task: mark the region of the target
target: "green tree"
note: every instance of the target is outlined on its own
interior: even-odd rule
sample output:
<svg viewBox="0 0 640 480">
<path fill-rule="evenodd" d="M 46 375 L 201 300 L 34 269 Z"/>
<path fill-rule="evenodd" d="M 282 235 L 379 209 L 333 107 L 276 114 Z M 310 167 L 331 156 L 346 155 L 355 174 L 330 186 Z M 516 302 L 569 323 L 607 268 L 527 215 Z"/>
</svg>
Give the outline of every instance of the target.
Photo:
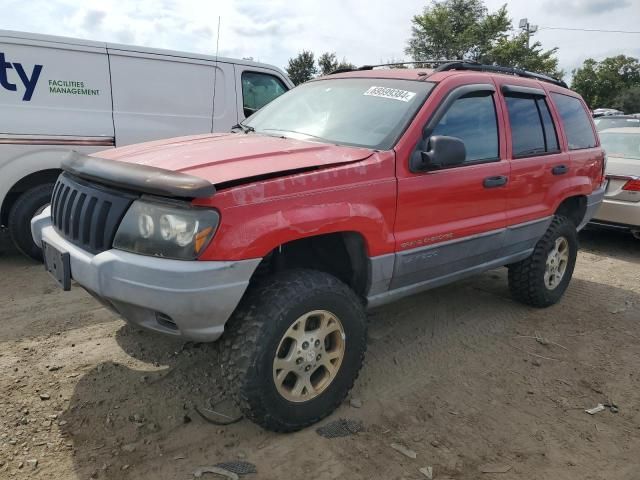
<svg viewBox="0 0 640 480">
<path fill-rule="evenodd" d="M 344 56 L 341 62 L 337 65 L 337 69 L 354 69 L 358 68 L 353 64 L 347 61 L 345 57 Z"/>
<path fill-rule="evenodd" d="M 612 105 L 615 108 L 630 114 L 635 113 L 640 113 L 640 85 L 629 88 L 624 91 L 617 96 Z"/>
<path fill-rule="evenodd" d="M 529 40 L 524 32 L 511 37 L 500 37 L 495 44 L 479 61 L 485 63 L 508 66 L 545 74 L 557 78 L 563 78 L 564 72 L 558 69 L 558 59 L 555 55 L 558 49 L 543 50 L 541 43 L 537 41 L 529 46 Z"/>
<path fill-rule="evenodd" d="M 327 75 L 339 68 L 339 63 L 335 53 L 326 52 L 318 57 L 318 64 L 320 71 L 320 75 Z"/>
<path fill-rule="evenodd" d="M 288 76 L 295 85 L 298 85 L 312 79 L 317 72 L 314 55 L 312 52 L 304 50 L 293 58 L 289 59 L 286 69 Z"/>
<path fill-rule="evenodd" d="M 483 63 L 515 67 L 560 77 L 564 74 L 558 68 L 558 60 L 555 56 L 557 48 L 544 51 L 540 42 L 535 42 L 529 47 L 526 33 L 508 36 L 512 25 L 505 4 L 494 13 L 489 13 L 482 0 L 442 0 L 434 1 L 425 8 L 422 14 L 414 16 L 412 23 L 412 34 L 405 52 L 417 61 L 430 59 L 437 60 L 451 59 L 475 61 Z"/>
<path fill-rule="evenodd" d="M 422 14 L 414 16 L 412 20 L 412 34 L 405 52 L 415 60 L 431 59 L 438 60 L 446 59 L 471 60 L 477 60 L 491 49 L 498 38 L 506 35 L 511 23 L 507 15 L 506 5 L 500 8 L 497 12 L 489 14 L 482 0 L 445 0 L 439 2 L 433 1 L 431 5 L 426 7 Z"/>
<path fill-rule="evenodd" d="M 640 86 L 640 64 L 637 58 L 619 55 L 614 57 L 609 57 L 599 62 L 590 58 L 584 61 L 583 66 L 573 71 L 572 89 L 580 93 L 591 109 L 612 107 L 616 102 L 617 97 L 633 87 Z"/>
</svg>

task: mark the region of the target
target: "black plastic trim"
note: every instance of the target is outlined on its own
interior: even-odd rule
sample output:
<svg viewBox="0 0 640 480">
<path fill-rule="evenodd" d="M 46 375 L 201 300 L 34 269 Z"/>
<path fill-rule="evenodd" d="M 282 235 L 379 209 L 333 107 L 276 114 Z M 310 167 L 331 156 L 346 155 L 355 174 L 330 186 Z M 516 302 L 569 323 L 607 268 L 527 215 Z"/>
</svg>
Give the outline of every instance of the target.
<svg viewBox="0 0 640 480">
<path fill-rule="evenodd" d="M 512 94 L 527 95 L 535 96 L 540 97 L 546 97 L 546 92 L 542 89 L 513 85 L 503 85 L 501 89 L 502 93 L 506 95 Z"/>
<path fill-rule="evenodd" d="M 441 65 L 434 70 L 434 73 L 453 70 L 469 70 L 487 72 L 504 73 L 547 82 L 564 88 L 568 88 L 567 84 L 564 81 L 556 79 L 547 75 L 532 72 L 517 68 L 494 65 L 488 65 L 475 63 L 464 61 L 456 61 Z"/>
<path fill-rule="evenodd" d="M 189 198 L 211 197 L 216 191 L 215 186 L 205 179 L 179 172 L 172 171 L 156 167 L 110 160 L 89 156 L 73 151 L 62 162 L 62 169 L 77 177 L 93 182 L 113 187 L 165 197 L 191 199 Z"/>
</svg>

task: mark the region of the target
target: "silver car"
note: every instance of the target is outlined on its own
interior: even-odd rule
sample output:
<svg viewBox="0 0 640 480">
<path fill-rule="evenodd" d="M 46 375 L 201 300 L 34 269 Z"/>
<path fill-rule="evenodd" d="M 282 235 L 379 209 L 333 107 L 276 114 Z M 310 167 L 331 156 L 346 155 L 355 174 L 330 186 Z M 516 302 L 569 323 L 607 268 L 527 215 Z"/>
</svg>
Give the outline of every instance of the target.
<svg viewBox="0 0 640 480">
<path fill-rule="evenodd" d="M 606 175 L 609 180 L 603 203 L 590 223 L 610 228 L 629 230 L 640 240 L 640 128 L 625 127 L 607 129 L 599 132 L 602 145 L 607 155 Z"/>
</svg>

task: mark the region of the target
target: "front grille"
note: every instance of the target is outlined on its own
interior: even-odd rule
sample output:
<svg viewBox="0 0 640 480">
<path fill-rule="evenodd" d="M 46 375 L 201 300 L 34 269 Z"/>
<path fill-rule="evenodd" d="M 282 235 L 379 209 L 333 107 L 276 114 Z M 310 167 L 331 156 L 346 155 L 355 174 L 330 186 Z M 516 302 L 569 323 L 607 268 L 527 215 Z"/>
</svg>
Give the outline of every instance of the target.
<svg viewBox="0 0 640 480">
<path fill-rule="evenodd" d="M 64 172 L 58 179 L 53 191 L 51 206 L 52 222 L 57 231 L 72 243 L 94 254 L 110 249 L 117 229 L 124 215 L 133 201 L 138 196 L 81 180 Z"/>
</svg>

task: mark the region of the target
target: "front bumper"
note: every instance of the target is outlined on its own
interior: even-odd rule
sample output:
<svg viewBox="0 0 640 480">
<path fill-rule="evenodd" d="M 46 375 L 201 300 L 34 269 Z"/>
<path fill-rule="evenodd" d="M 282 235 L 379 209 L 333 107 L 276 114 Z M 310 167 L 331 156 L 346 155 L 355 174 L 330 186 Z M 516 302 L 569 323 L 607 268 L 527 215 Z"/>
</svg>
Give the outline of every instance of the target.
<svg viewBox="0 0 640 480">
<path fill-rule="evenodd" d="M 43 240 L 58 249 L 70 253 L 71 277 L 104 304 L 114 310 L 129 322 L 145 328 L 195 341 L 215 341 L 224 332 L 224 326 L 242 297 L 253 273 L 261 259 L 254 259 L 238 261 L 185 261 L 150 257 L 113 249 L 93 255 L 69 242 L 52 227 L 49 207 L 44 212 L 33 219 L 31 225 L 33 239 L 40 247 Z"/>
<path fill-rule="evenodd" d="M 598 209 L 602 203 L 605 195 L 606 189 L 606 184 L 605 184 L 587 196 L 587 202 L 585 214 L 582 222 L 578 225 L 577 230 L 583 229 L 596 213 Z"/>
</svg>

